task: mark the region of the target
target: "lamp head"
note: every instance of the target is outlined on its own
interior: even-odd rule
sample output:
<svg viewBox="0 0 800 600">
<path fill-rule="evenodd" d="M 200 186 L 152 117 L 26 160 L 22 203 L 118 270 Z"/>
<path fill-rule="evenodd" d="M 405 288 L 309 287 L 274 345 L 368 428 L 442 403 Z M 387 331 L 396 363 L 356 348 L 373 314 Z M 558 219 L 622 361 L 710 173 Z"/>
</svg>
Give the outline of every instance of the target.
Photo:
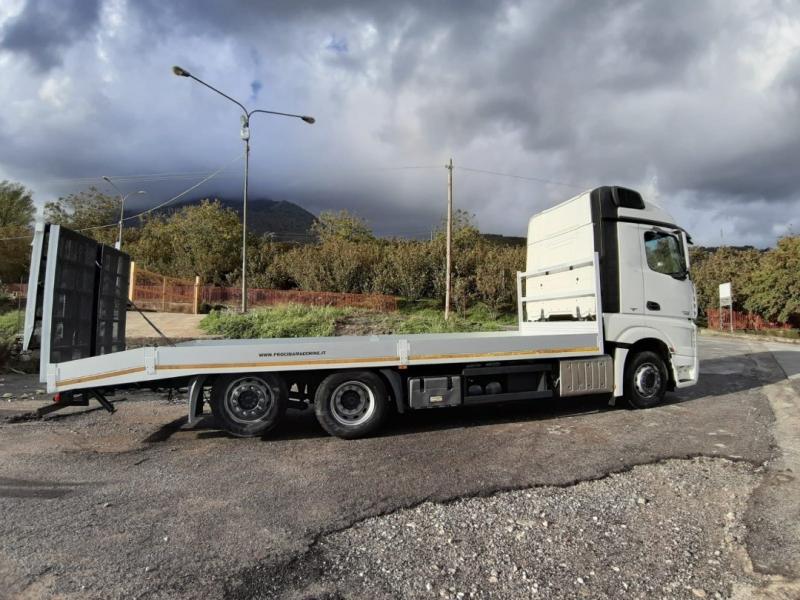
<svg viewBox="0 0 800 600">
<path fill-rule="evenodd" d="M 102 179 L 110 183 L 111 183 L 111 181 L 109 177 L 107 176 L 102 176 Z"/>
<path fill-rule="evenodd" d="M 314 124 L 315 123 L 315 119 L 313 117 L 309 116 L 301 116 L 301 119 L 305 122 L 310 124 Z"/>
<path fill-rule="evenodd" d="M 172 67 L 172 69 L 173 73 L 177 76 L 188 77 L 190 77 L 190 73 L 179 66 L 178 67 L 177 65 Z"/>
</svg>

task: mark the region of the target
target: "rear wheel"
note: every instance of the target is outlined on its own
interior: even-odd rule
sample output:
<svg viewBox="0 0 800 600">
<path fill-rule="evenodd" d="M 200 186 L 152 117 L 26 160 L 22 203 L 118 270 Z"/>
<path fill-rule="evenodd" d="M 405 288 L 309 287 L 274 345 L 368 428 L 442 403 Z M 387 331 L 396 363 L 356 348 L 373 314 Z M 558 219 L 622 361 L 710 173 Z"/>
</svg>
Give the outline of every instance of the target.
<svg viewBox="0 0 800 600">
<path fill-rule="evenodd" d="M 387 410 L 388 396 L 382 379 L 374 373 L 367 371 L 334 373 L 324 379 L 317 388 L 315 396 L 315 413 L 320 424 L 330 434 L 342 438 L 351 439 L 366 436 L 377 430 L 384 420 Z"/>
<path fill-rule="evenodd" d="M 666 365 L 664 359 L 657 353 L 650 351 L 642 351 L 633 356 L 627 363 L 625 369 L 624 395 L 629 405 L 633 408 L 649 408 L 660 404 L 663 400 L 669 379 Z"/>
<path fill-rule="evenodd" d="M 287 403 L 288 393 L 285 381 L 278 375 L 267 373 L 263 374 L 242 374 L 221 376 L 216 378 L 212 387 L 211 404 L 212 411 L 219 424 L 231 434 L 241 437 L 251 437 L 265 433 L 275 427 L 285 412 Z"/>
</svg>

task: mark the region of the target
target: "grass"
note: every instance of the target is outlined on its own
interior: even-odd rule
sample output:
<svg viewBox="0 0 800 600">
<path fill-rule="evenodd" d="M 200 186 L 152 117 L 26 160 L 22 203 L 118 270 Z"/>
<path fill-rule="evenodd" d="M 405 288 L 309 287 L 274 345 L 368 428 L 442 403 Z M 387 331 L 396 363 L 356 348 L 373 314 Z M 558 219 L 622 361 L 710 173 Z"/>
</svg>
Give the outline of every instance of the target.
<svg viewBox="0 0 800 600">
<path fill-rule="evenodd" d="M 516 314 L 493 314 L 484 304 L 476 304 L 463 313 L 451 312 L 450 319 L 445 321 L 442 309 L 434 302 L 425 301 L 416 303 L 404 305 L 398 313 L 389 315 L 397 317 L 393 333 L 430 333 L 492 331 L 502 330 L 512 326 L 516 325 Z"/>
<path fill-rule="evenodd" d="M 734 334 L 743 334 L 757 336 L 777 337 L 796 340 L 800 338 L 800 329 L 766 329 L 762 330 L 742 329 L 735 329 Z M 710 332 L 731 333 L 727 327 L 722 330 L 716 328 L 707 328 Z"/>
<path fill-rule="evenodd" d="M 9 357 L 17 334 L 20 333 L 23 315 L 22 311 L 15 310 L 0 315 L 0 365 L 4 365 Z"/>
<path fill-rule="evenodd" d="M 354 310 L 329 307 L 311 307 L 299 305 L 286 305 L 251 311 L 244 315 L 232 312 L 212 311 L 201 321 L 200 326 L 206 333 L 231 338 L 249 339 L 254 338 L 303 337 L 331 336 L 335 334 L 337 321 Z"/>
<path fill-rule="evenodd" d="M 431 301 L 404 304 L 398 312 L 384 313 L 352 308 L 317 307 L 298 305 L 284 305 L 255 310 L 245 315 L 232 312 L 213 311 L 201 321 L 200 327 L 207 333 L 228 338 L 250 339 L 255 338 L 308 337 L 343 335 L 400 334 L 489 331 L 503 330 L 516 324 L 516 316 L 507 314 L 495 315 L 485 305 L 476 305 L 462 314 L 452 313 L 449 320 L 445 322 L 441 308 Z"/>
</svg>

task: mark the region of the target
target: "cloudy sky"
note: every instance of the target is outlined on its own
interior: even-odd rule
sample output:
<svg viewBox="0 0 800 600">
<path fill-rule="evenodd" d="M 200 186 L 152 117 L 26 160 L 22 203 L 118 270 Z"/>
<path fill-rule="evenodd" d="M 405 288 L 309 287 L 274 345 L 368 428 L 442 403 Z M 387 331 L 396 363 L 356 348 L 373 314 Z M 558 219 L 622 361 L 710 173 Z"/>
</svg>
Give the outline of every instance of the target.
<svg viewBox="0 0 800 600">
<path fill-rule="evenodd" d="M 674 213 L 700 243 L 773 245 L 777 236 L 800 229 L 800 3 L 792 0 L 646 1 L 569 1 L 393 0 L 236 2 L 232 0 L 1 0 L 0 11 L 0 178 L 23 182 L 41 203 L 100 181 L 100 175 L 118 176 L 122 188 L 147 190 L 146 201 L 155 205 L 225 164 L 228 168 L 196 192 L 236 197 L 242 191 L 238 108 L 190 79 L 174 77 L 170 68 L 176 63 L 252 107 L 314 115 L 316 124 L 256 114 L 252 123 L 251 183 L 254 195 L 294 201 L 313 211 L 346 208 L 365 216 L 378 233 L 420 236 L 438 223 L 446 203 L 446 159 L 455 159 L 455 205 L 475 213 L 482 230 L 522 236 L 528 215 L 593 185 L 618 184 L 636 187 Z M 509 178 L 468 169 L 518 175 Z"/>
</svg>

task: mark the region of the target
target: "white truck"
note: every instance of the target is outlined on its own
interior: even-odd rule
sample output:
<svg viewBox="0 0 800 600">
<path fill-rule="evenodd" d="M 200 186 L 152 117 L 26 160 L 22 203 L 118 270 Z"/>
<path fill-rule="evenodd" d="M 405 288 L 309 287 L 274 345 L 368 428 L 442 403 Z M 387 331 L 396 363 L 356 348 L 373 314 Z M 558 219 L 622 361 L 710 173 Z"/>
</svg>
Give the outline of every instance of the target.
<svg viewBox="0 0 800 600">
<path fill-rule="evenodd" d="M 582 193 L 531 218 L 528 226 L 526 271 L 518 273 L 518 329 L 500 332 L 200 341 L 124 349 L 129 261 L 127 255 L 56 225 L 37 224 L 34 238 L 24 338 L 25 348 L 40 346 L 40 377 L 59 404 L 86 403 L 91 395 L 112 410 L 104 395 L 117 390 L 141 386 L 187 388 L 190 424 L 197 422 L 207 402 L 219 425 L 237 437 L 260 435 L 278 425 L 286 410 L 313 407 L 320 424 L 333 436 L 355 438 L 371 434 L 392 412 L 593 394 L 625 399 L 632 408 L 648 408 L 661 402 L 666 391 L 696 384 L 698 377 L 695 291 L 689 275 L 688 235 L 663 208 L 645 202 L 639 193 L 623 187 L 605 186 Z"/>
</svg>

